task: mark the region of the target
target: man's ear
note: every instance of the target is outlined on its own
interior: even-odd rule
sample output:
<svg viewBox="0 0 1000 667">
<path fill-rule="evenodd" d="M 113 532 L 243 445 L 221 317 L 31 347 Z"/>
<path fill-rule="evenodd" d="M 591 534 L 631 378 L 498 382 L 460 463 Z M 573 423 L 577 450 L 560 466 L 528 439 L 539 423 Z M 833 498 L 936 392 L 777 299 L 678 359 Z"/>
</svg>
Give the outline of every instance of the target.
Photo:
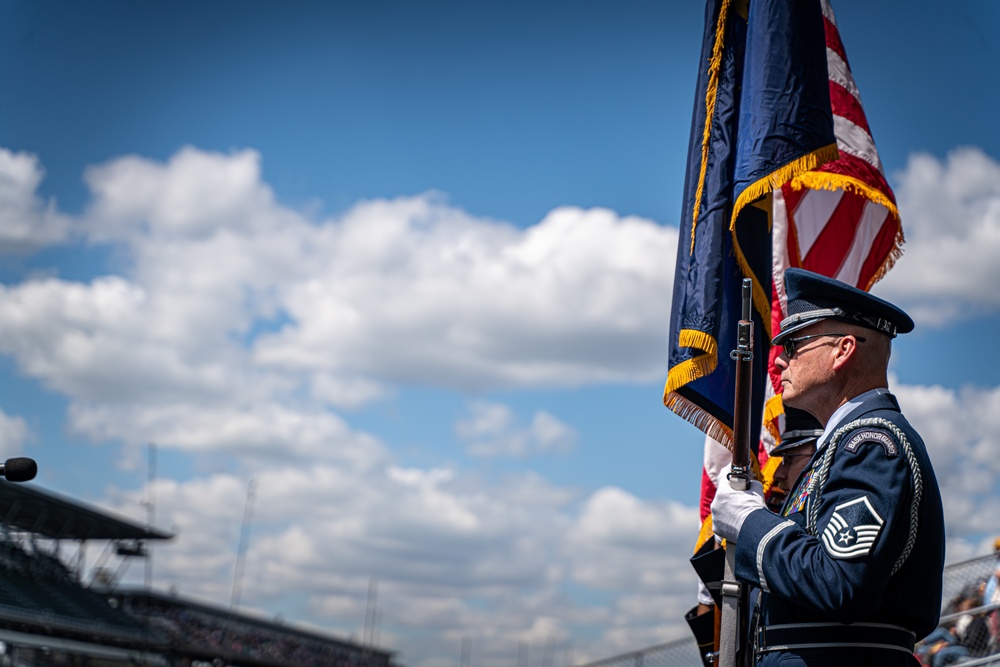
<svg viewBox="0 0 1000 667">
<path fill-rule="evenodd" d="M 858 342 L 852 334 L 839 339 L 835 347 L 835 353 L 833 365 L 834 370 L 839 370 L 845 366 L 858 352 Z"/>
</svg>

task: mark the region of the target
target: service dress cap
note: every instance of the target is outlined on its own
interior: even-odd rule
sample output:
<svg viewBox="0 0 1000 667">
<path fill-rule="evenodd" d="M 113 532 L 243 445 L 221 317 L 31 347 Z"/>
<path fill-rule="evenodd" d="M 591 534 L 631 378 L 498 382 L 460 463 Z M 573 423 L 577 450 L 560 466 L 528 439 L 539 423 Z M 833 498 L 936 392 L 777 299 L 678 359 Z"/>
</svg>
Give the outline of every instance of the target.
<svg viewBox="0 0 1000 667">
<path fill-rule="evenodd" d="M 785 413 L 784 428 L 781 434 L 780 443 L 771 450 L 770 456 L 780 456 L 792 450 L 815 441 L 823 434 L 824 430 L 819 421 L 809 413 L 803 410 L 790 407 L 786 405 L 784 409 Z"/>
<path fill-rule="evenodd" d="M 913 331 L 914 322 L 904 311 L 893 304 L 852 286 L 832 278 L 798 268 L 788 268 L 784 275 L 787 298 L 787 316 L 780 324 L 780 333 L 772 339 L 772 344 L 779 345 L 796 332 L 824 319 L 833 319 L 866 327 L 885 334 L 892 338 L 898 334 Z"/>
</svg>

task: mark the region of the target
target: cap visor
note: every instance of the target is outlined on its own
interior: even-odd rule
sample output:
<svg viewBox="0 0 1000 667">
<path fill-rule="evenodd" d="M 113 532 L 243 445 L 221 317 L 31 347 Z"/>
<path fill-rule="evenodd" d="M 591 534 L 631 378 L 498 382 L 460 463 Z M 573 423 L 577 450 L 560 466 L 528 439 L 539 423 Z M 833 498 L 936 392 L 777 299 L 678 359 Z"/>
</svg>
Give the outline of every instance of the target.
<svg viewBox="0 0 1000 667">
<path fill-rule="evenodd" d="M 827 318 L 817 318 L 796 323 L 788 328 L 783 330 L 771 340 L 771 345 L 779 345 L 793 334 Z"/>
</svg>

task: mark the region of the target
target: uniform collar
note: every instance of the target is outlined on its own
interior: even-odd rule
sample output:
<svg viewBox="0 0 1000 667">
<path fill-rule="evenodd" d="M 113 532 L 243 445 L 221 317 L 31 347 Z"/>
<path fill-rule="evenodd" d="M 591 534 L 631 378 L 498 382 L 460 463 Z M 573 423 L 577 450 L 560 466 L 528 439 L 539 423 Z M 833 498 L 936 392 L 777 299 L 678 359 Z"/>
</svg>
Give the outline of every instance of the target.
<svg viewBox="0 0 1000 667">
<path fill-rule="evenodd" d="M 895 400 L 887 388 L 877 388 L 865 392 L 847 401 L 835 411 L 828 421 L 817 443 L 817 451 L 825 446 L 833 432 L 842 425 L 849 421 L 848 417 L 865 404 L 875 400 L 882 404 L 886 398 L 890 406 L 896 406 Z"/>
</svg>

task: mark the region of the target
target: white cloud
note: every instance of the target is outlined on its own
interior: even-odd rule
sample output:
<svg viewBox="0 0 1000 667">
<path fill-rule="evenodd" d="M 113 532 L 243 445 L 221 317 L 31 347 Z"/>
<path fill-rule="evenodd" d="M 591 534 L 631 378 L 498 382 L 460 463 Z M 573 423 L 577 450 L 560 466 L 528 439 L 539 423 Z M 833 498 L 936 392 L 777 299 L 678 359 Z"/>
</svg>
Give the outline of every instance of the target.
<svg viewBox="0 0 1000 667">
<path fill-rule="evenodd" d="M 264 402 L 305 396 L 311 405 L 353 408 L 389 395 L 402 382 L 462 389 L 510 386 L 569 386 L 607 381 L 640 381 L 663 376 L 664 344 L 676 230 L 601 209 L 561 208 L 526 230 L 471 216 L 432 195 L 360 203 L 339 219 L 317 222 L 277 204 L 260 177 L 259 156 L 251 150 L 222 155 L 185 148 L 164 164 L 132 155 L 87 170 L 86 178 L 94 196 L 82 223 L 92 240 L 116 244 L 130 268 L 125 275 L 98 277 L 87 283 L 43 277 L 0 288 L 0 351 L 15 358 L 22 372 L 70 398 L 93 429 L 95 415 L 116 404 L 154 412 L 150 406 L 215 404 L 233 414 Z M 571 438 L 566 428 L 549 414 L 539 413 L 528 430 L 535 448 L 561 450 Z M 138 441 L 148 434 L 141 430 L 112 436 Z"/>
<path fill-rule="evenodd" d="M 513 646 L 527 641 L 535 651 L 572 641 L 579 652 L 607 650 L 608 636 L 652 632 L 641 611 L 672 595 L 689 599 L 693 574 L 672 588 L 662 568 L 684 561 L 694 529 L 674 544 L 658 527 L 640 577 L 626 573 L 627 539 L 595 529 L 595 504 L 528 472 L 495 481 L 451 466 L 402 466 L 378 439 L 353 429 L 330 408 L 354 408 L 391 395 L 403 384 L 454 389 L 553 386 L 661 379 L 676 230 L 602 209 L 560 208 L 527 229 L 469 215 L 433 194 L 360 203 L 337 219 L 319 220 L 281 206 L 261 178 L 260 157 L 252 150 L 219 155 L 186 148 L 164 163 L 130 155 L 86 170 L 92 198 L 79 224 L 90 241 L 112 245 L 126 271 L 82 282 L 46 276 L 0 287 L 0 352 L 13 358 L 20 373 L 69 398 L 68 429 L 98 442 L 116 441 L 233 457 L 241 474 L 222 472 L 185 481 L 161 478 L 152 489 L 159 525 L 177 528 L 177 542 L 157 547 L 156 578 L 188 595 L 218 602 L 228 599 L 248 477 L 258 480 L 243 596 L 245 606 L 267 609 L 288 604 L 288 592 L 305 595 L 304 607 L 286 609 L 288 616 L 358 634 L 369 582 L 377 580 L 388 641 L 405 639 L 415 667 L 431 667 L 467 634 L 484 664 L 507 663 Z M 520 421 L 503 404 L 475 403 L 457 428 L 476 454 L 507 457 L 566 452 L 576 443 L 574 428 L 542 409 Z M 678 518 L 676 509 L 631 498 L 646 527 Z M 144 492 L 112 492 L 108 502 L 142 521 Z M 619 558 L 610 576 L 594 576 L 609 551 Z M 583 630 L 606 621 L 610 628 L 605 637 Z M 19 192 L 32 194 L 38 179 L 25 181 Z M 640 589 L 656 580 L 655 593 Z"/>
<path fill-rule="evenodd" d="M 338 416 L 329 412 L 284 406 L 274 402 L 237 406 L 221 403 L 157 403 L 137 405 L 118 405 L 111 403 L 76 402 L 69 407 L 68 425 L 71 430 L 97 442 L 118 440 L 135 446 L 151 442 L 191 452 L 215 451 L 242 458 L 308 461 L 337 461 L 364 469 L 385 461 L 387 453 L 383 445 L 371 436 L 354 431 Z"/>
<path fill-rule="evenodd" d="M 258 338 L 255 350 L 258 363 L 285 369 L 318 368 L 399 382 L 470 388 L 503 386 L 572 385 L 614 380 L 646 380 L 661 375 L 665 357 L 662 330 L 668 318 L 672 260 L 677 231 L 635 218 L 620 218 L 608 210 L 558 209 L 527 231 L 473 218 L 430 197 L 358 204 L 338 225 L 323 228 L 316 250 L 325 259 L 315 271 L 290 286 L 283 304 L 293 323 Z"/>
<path fill-rule="evenodd" d="M 695 580 L 691 567 L 687 562 L 699 525 L 697 510 L 671 501 L 646 502 L 618 488 L 605 488 L 597 491 L 588 499 L 570 536 L 578 554 L 589 554 L 575 562 L 573 576 L 579 582 L 599 589 L 614 590 L 631 589 L 656 594 L 678 591 L 679 582 L 689 582 L 688 590 L 694 590 Z M 677 544 L 683 544 L 685 549 L 678 552 Z"/>
<path fill-rule="evenodd" d="M 576 663 L 688 636 L 680 617 L 693 603 L 694 575 L 688 561 L 698 523 L 697 508 L 667 500 L 641 499 L 623 489 L 609 486 L 581 496 L 528 473 L 492 481 L 453 467 L 402 467 L 387 459 L 364 467 L 340 461 L 300 467 L 283 462 L 269 468 L 247 468 L 259 484 L 243 594 L 244 605 L 258 609 L 281 608 L 287 617 L 360 637 L 370 581 L 376 581 L 384 640 L 407 651 L 400 659 L 417 667 L 427 667 L 456 652 L 463 639 L 474 643 L 477 663 L 504 665 L 519 642 L 533 651 L 571 652 Z M 985 537 L 993 535 L 1000 496 L 1000 429 L 1000 387 L 955 389 L 900 384 L 894 388 L 907 415 L 926 441 L 942 488 L 949 531 L 948 554 L 952 562 L 980 553 Z M 158 523 L 179 527 L 177 543 L 157 549 L 157 585 L 178 584 L 181 593 L 216 601 L 228 599 L 246 483 L 232 475 L 220 474 L 185 482 L 165 480 L 156 484 Z M 509 412 L 495 404 L 480 404 L 481 414 L 466 425 L 470 434 L 490 433 L 509 426 Z M 110 504 L 129 507 L 141 519 L 140 493 L 113 495 Z M 307 597 L 302 606 L 283 608 L 288 591 Z"/>
<path fill-rule="evenodd" d="M 43 202 L 36 193 L 45 173 L 36 156 L 26 152 L 14 152 L 0 147 L 0 254 L 32 251 L 44 246 L 67 241 L 70 231 L 70 219 L 57 211 L 55 201 Z"/>
<path fill-rule="evenodd" d="M 961 148 L 950 152 L 944 161 L 925 154 L 915 154 L 910 157 L 906 168 L 898 177 L 897 195 L 907 241 L 903 257 L 873 291 L 903 306 L 919 324 L 942 325 L 966 318 L 997 312 L 1000 308 L 1000 293 L 994 287 L 1000 283 L 1000 262 L 995 261 L 1000 251 L 1000 163 L 977 148 Z"/>
<path fill-rule="evenodd" d="M 0 322 L 5 333 L 0 342 L 0 350 L 15 357 L 24 373 L 42 380 L 46 385 L 73 398 L 106 401 L 129 401 L 138 396 L 159 397 L 169 394 L 197 397 L 227 391 L 239 366 L 219 358 L 186 358 L 184 341 L 158 328 L 154 319 L 146 317 L 150 304 L 150 291 L 119 277 L 109 276 L 84 284 L 51 278 L 31 280 L 15 286 L 0 286 Z"/>
<path fill-rule="evenodd" d="M 937 386 L 915 386 L 901 385 L 894 389 L 904 413 L 921 435 L 931 457 L 942 493 L 948 530 L 948 560 L 953 563 L 981 552 L 978 548 L 986 537 L 995 536 L 997 530 L 996 517 L 1000 515 L 1000 393 L 1000 387 L 954 389 Z"/>
<path fill-rule="evenodd" d="M 530 423 L 523 427 L 518 425 L 513 411 L 505 405 L 479 400 L 469 406 L 469 416 L 456 423 L 455 429 L 458 436 L 466 442 L 469 453 L 476 456 L 492 457 L 497 456 L 524 457 L 536 454 L 555 453 L 565 454 L 575 446 L 576 434 L 572 428 L 544 410 L 536 411 Z"/>
<path fill-rule="evenodd" d="M 573 649 L 575 663 L 684 636 L 681 615 L 693 602 L 695 576 L 687 562 L 697 528 L 697 509 L 608 487 L 588 494 L 524 473 L 492 480 L 452 465 L 400 463 L 385 443 L 355 429 L 330 408 L 357 408 L 408 386 L 476 389 L 577 386 L 596 382 L 662 380 L 677 230 L 602 209 L 559 208 L 526 230 L 470 215 L 433 195 L 362 202 L 336 219 L 316 220 L 280 205 L 260 176 L 260 157 L 252 150 L 219 155 L 188 148 L 164 163 L 128 156 L 87 171 L 94 198 L 81 222 L 92 240 L 111 244 L 127 259 L 128 272 L 81 282 L 44 277 L 0 287 L 0 352 L 13 358 L 22 374 L 69 398 L 68 428 L 98 442 L 114 440 L 238 458 L 240 474 L 218 473 L 184 481 L 163 479 L 155 484 L 158 523 L 179 530 L 175 543 L 157 547 L 156 583 L 216 602 L 229 598 L 247 478 L 258 482 L 243 598 L 246 606 L 283 612 L 347 634 L 360 634 L 369 582 L 377 580 L 385 641 L 410 651 L 400 659 L 413 667 L 435 667 L 467 637 L 474 642 L 477 664 L 508 664 L 519 642 L 529 642 L 532 652 Z M 899 388 L 905 409 L 927 440 L 946 494 L 952 554 L 973 548 L 998 510 L 995 416 L 1000 389 Z M 504 404 L 481 400 L 456 422 L 456 433 L 474 455 L 515 457 L 570 451 L 577 436 L 572 426 L 540 408 L 523 422 Z M 975 190 L 949 185 L 985 226 L 977 241 L 988 243 L 991 179 Z M 930 247 L 930 218 L 918 217 L 907 226 L 911 247 L 885 285 Z M 115 492 L 107 500 L 142 521 L 141 493 Z M 24 442 L 24 420 L 0 418 L 0 438 Z M 906 286 L 904 298 L 924 298 Z M 918 163 L 906 176 L 917 184 Z"/>
<path fill-rule="evenodd" d="M 391 392 L 385 385 L 363 377 L 351 377 L 319 372 L 312 375 L 310 386 L 311 394 L 318 400 L 331 406 L 346 409 L 358 408 L 364 405 L 387 397 Z"/>
<path fill-rule="evenodd" d="M 687 561 L 697 522 L 696 510 L 671 503 L 643 501 L 618 489 L 605 489 L 585 499 L 528 474 L 488 483 L 455 470 L 384 467 L 363 473 L 334 464 L 305 468 L 282 466 L 255 469 L 256 488 L 241 599 L 246 608 L 275 610 L 290 591 L 306 597 L 305 606 L 289 610 L 288 618 L 306 618 L 317 626 L 360 637 L 370 582 L 375 582 L 384 640 L 405 651 L 400 660 L 415 667 L 426 667 L 467 640 L 474 642 L 477 664 L 505 665 L 520 642 L 532 652 L 573 650 L 576 657 L 604 655 L 679 636 L 679 616 L 692 604 L 694 575 Z M 177 527 L 175 543 L 156 547 L 156 586 L 176 584 L 181 594 L 211 601 L 228 600 L 248 483 L 232 475 L 218 474 L 185 482 L 160 479 L 153 488 L 158 524 Z M 144 491 L 114 493 L 107 501 L 142 521 Z M 607 569 L 610 575 L 585 576 Z"/>
<path fill-rule="evenodd" d="M 235 230 L 266 229 L 276 224 L 273 194 L 260 180 L 260 155 L 254 150 L 244 150 L 226 155 L 204 152 L 188 146 L 179 151 L 165 165 L 137 156 L 122 157 L 87 169 L 84 176 L 93 196 L 87 217 L 89 235 L 97 241 L 111 241 L 152 235 L 161 238 L 207 238 L 226 228 Z"/>
<path fill-rule="evenodd" d="M 10 415 L 0 409 L 0 451 L 3 457 L 7 457 L 19 454 L 31 435 L 30 431 L 24 418 L 18 415 Z"/>
</svg>

